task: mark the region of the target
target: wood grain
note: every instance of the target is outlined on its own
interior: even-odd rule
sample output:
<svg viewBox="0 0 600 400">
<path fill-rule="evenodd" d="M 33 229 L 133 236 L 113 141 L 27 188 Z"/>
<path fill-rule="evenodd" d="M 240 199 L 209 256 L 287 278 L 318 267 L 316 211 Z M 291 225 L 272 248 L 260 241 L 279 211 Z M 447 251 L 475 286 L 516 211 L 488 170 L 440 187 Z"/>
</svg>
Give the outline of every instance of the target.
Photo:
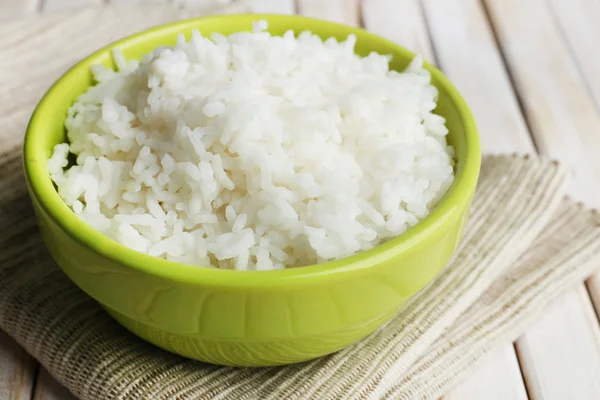
<svg viewBox="0 0 600 400">
<path fill-rule="evenodd" d="M 597 38 L 600 38 L 600 2 L 596 0 L 549 0 L 550 8 L 561 29 L 564 36 L 568 41 L 568 43 L 579 69 L 583 74 L 585 80 L 598 108 L 600 107 L 600 58 L 598 54 Z"/>
<path fill-rule="evenodd" d="M 318 0 L 298 0 L 298 10 L 299 14 L 311 17 L 328 20 L 340 23 L 357 26 L 360 24 L 359 8 L 359 4 L 358 0 L 330 0 L 326 1 Z"/>
<path fill-rule="evenodd" d="M 426 60 L 435 64 L 436 61 L 427 32 L 426 22 L 422 15 L 422 11 L 419 0 L 410 0 L 391 2 L 384 0 L 363 0 L 361 4 L 362 8 L 362 17 L 364 25 L 368 30 L 391 40 L 423 56 Z"/>
<path fill-rule="evenodd" d="M 95 7 L 100 6 L 104 4 L 104 0 L 43 0 L 41 8 L 45 12 L 51 12 L 63 10 L 74 9 L 79 9 L 89 7 Z"/>
<path fill-rule="evenodd" d="M 25 352 L 17 343 L 0 330 L 0 399 L 5 400 L 29 400 L 31 396 L 33 385 L 35 372 L 37 364 L 34 359 Z"/>
<path fill-rule="evenodd" d="M 249 3 L 250 11 L 256 13 L 264 13 L 287 14 L 295 14 L 295 4 L 294 0 L 250 0 Z"/>
<path fill-rule="evenodd" d="M 575 172 L 572 192 L 574 196 L 592 206 L 600 206 L 600 191 L 598 187 L 600 180 L 600 134 L 600 116 L 582 78 L 547 4 L 544 0 L 508 0 L 498 1 L 486 0 L 504 50 L 536 142 L 541 153 L 561 161 L 573 168 Z"/>
<path fill-rule="evenodd" d="M 508 152 L 531 153 L 535 151 L 531 138 L 519 109 L 518 104 L 503 62 L 481 5 L 478 0 L 427 0 L 423 2 L 439 64 L 446 74 L 461 92 L 470 106 L 478 125 L 481 139 L 482 150 L 487 153 L 504 153 Z M 480 362 L 475 369 L 475 373 L 443 397 L 451 400 L 491 398 L 502 399 L 526 399 L 527 397 L 514 347 L 510 344 L 506 344 L 496 352 Z"/>
<path fill-rule="evenodd" d="M 40 368 L 37 380 L 35 391 L 32 400 L 76 400 L 76 397 L 72 395 L 69 391 L 52 377 L 45 368 Z"/>
<path fill-rule="evenodd" d="M 217 7 L 225 6 L 233 3 L 233 0 L 171 0 L 170 2 L 174 4 L 193 8 L 204 9 L 211 9 Z"/>
<path fill-rule="evenodd" d="M 507 72 L 485 14 L 478 0 L 424 0 L 424 5 L 440 65 L 465 98 L 475 117 L 481 138 L 482 151 L 486 153 L 508 153 L 512 152 L 531 153 L 535 151 L 532 140 L 522 115 Z"/>
<path fill-rule="evenodd" d="M 518 353 L 524 367 L 523 371 L 528 390 L 533 399 L 562 400 L 566 399 L 591 400 L 600 398 L 600 331 L 587 293 L 581 285 L 577 290 L 571 292 L 557 301 L 560 306 L 554 308 L 529 329 L 517 342 Z M 586 325 L 590 329 L 579 329 Z"/>
<path fill-rule="evenodd" d="M 600 148 L 600 121 L 593 102 L 546 2 L 539 0 L 509 0 L 497 1 L 487 0 L 486 4 L 500 40 L 533 134 L 541 153 L 559 160 L 571 166 L 576 173 L 572 193 L 590 204 L 597 205 L 600 201 L 600 175 L 598 155 Z M 557 301 L 538 324 L 527 331 L 517 342 L 517 348 L 529 393 L 533 398 L 550 399 L 576 398 L 581 399 L 600 399 L 600 388 L 596 376 L 600 376 L 600 331 L 597 318 L 593 317 L 591 303 L 584 286 L 580 286 Z"/>
<path fill-rule="evenodd" d="M 572 55 L 598 110 L 600 109 L 600 58 L 597 51 L 596 38 L 600 37 L 600 3 L 596 0 L 550 0 L 550 9 L 556 22 L 559 26 L 562 34 L 567 43 Z M 587 288 L 596 311 L 597 317 L 600 317 L 600 272 L 587 281 Z"/>
<path fill-rule="evenodd" d="M 542 0 L 485 0 L 511 71 L 508 75 L 494 41 L 493 33 L 477 0 L 422 0 L 436 49 L 435 56 L 428 39 L 427 28 L 418 0 L 363 0 L 361 11 L 357 0 L 298 0 L 299 11 L 305 15 L 356 25 L 362 20 L 367 28 L 417 51 L 433 62 L 437 56 L 441 66 L 469 102 L 479 126 L 484 150 L 494 152 L 534 152 L 534 147 L 511 85 L 513 79 L 537 145 L 542 153 L 557 158 L 573 167 L 577 174 L 573 193 L 590 204 L 600 206 L 600 161 L 596 155 L 600 150 L 600 118 L 597 112 L 600 96 L 600 58 L 595 48 L 600 32 L 600 4 L 595 0 L 548 0 L 551 8 Z M 600 399 L 600 359 L 598 322 L 583 285 L 556 302 L 543 319 L 518 340 L 517 348 L 531 397 L 538 399 Z M 520 399 L 526 396 L 512 346 L 507 345 L 490 355 L 465 382 L 447 395 L 445 399 Z M 36 362 L 0 332 L 0 399 L 30 399 Z M 42 369 L 34 398 L 38 400 L 73 399 Z M 244 0 L 249 12 L 294 13 L 294 2 L 286 0 Z M 0 0 L 0 20 L 34 12 L 40 4 L 34 0 Z M 102 4 L 102 0 L 45 0 L 44 12 Z M 589 280 L 588 284 L 596 309 L 600 311 L 600 275 Z M 174 0 L 180 4 L 203 7 L 230 3 L 217 0 Z M 108 0 L 113 4 L 159 3 L 170 0 Z M 15 115 L 15 123 L 22 123 L 26 115 Z M 41 72 L 39 77 L 48 83 L 52 80 Z M 38 30 L 60 28 L 39 25 Z M 15 67 L 13 60 L 4 67 Z M 82 26 L 93 21 L 83 19 Z"/>
<path fill-rule="evenodd" d="M 159 4 L 164 3 L 168 3 L 172 0 L 105 0 L 107 5 L 124 5 L 145 4 L 153 4 L 151 3 Z"/>
<path fill-rule="evenodd" d="M 17 1 L 13 0 L 0 0 L 0 21 L 11 19 L 30 13 L 34 13 L 39 6 L 41 0 L 21 0 Z"/>
<path fill-rule="evenodd" d="M 480 361 L 472 370 L 471 374 L 463 381 L 443 396 L 443 400 L 527 400 L 528 396 L 519 367 L 519 363 L 514 348 L 510 343 L 499 348 Z"/>
</svg>

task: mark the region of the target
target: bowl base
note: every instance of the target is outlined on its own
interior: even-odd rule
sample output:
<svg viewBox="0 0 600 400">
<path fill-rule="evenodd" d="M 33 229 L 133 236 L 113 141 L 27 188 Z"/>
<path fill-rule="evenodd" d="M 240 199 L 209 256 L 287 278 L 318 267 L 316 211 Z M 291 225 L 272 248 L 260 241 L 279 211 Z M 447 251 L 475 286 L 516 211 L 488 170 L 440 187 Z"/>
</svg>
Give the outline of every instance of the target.
<svg viewBox="0 0 600 400">
<path fill-rule="evenodd" d="M 189 358 L 212 364 L 229 366 L 250 367 L 275 366 L 303 362 L 334 353 L 359 341 L 375 331 L 394 316 L 404 304 L 404 303 L 377 318 L 344 331 L 305 338 L 301 337 L 278 340 L 263 341 L 215 340 L 196 335 L 187 335 L 172 333 L 132 319 L 114 310 L 104 306 L 105 310 L 121 325 L 137 336 L 164 350 Z"/>
</svg>

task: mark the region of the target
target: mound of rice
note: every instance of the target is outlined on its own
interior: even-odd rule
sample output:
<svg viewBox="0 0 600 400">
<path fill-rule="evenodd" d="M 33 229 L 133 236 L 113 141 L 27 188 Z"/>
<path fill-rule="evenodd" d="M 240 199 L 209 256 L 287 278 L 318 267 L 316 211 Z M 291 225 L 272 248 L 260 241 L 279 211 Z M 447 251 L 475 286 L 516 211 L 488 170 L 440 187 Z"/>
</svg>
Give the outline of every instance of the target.
<svg viewBox="0 0 600 400">
<path fill-rule="evenodd" d="M 370 249 L 388 238 L 398 236 L 422 220 L 445 193 L 453 180 L 452 148 L 447 145 L 445 119 L 432 113 L 438 95 L 418 57 L 401 73 L 389 70 L 390 57 L 373 53 L 364 59 L 354 54 L 355 36 L 341 42 L 331 39 L 324 41 L 307 31 L 296 38 L 291 30 L 281 37 L 270 36 L 263 21 L 255 23 L 252 32 L 204 37 L 195 31 L 188 43 L 182 36 L 173 48 L 159 48 L 139 61 L 127 61 L 118 53 L 114 54 L 118 72 L 95 65 L 92 71 L 98 83 L 79 97 L 68 113 L 65 123 L 69 142 L 57 145 L 47 166 L 63 200 L 79 217 L 95 229 L 126 246 L 156 257 L 201 266 L 243 270 L 269 270 L 318 263 Z M 76 163 L 68 163 L 69 153 L 76 155 Z"/>
</svg>

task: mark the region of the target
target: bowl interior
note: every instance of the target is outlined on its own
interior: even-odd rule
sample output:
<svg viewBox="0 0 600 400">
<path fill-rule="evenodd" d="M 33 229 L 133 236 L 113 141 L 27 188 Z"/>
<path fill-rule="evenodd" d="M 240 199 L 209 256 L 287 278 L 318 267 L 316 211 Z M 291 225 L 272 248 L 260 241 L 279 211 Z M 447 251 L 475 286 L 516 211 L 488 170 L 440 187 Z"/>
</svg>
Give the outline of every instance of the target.
<svg viewBox="0 0 600 400">
<path fill-rule="evenodd" d="M 269 24 L 268 31 L 278 36 L 291 29 L 297 33 L 308 30 L 324 38 L 332 36 L 342 41 L 351 33 L 357 36 L 356 52 L 364 56 L 373 51 L 394 56 L 390 67 L 400 71 L 414 58 L 414 53 L 364 30 L 298 16 L 254 15 L 213 16 L 211 17 L 179 22 L 152 29 L 119 41 L 93 54 L 69 70 L 48 92 L 34 113 L 27 132 L 24 149 L 26 175 L 33 195 L 38 199 L 43 210 L 79 240 L 102 253 L 123 259 L 123 264 L 138 267 L 142 264 L 153 272 L 161 274 L 160 268 L 167 264 L 177 264 L 169 261 L 155 259 L 126 248 L 96 232 L 78 219 L 62 201 L 56 192 L 49 176 L 46 165 L 54 146 L 65 141 L 64 121 L 68 109 L 78 96 L 94 83 L 90 71 L 90 66 L 97 63 L 114 69 L 111 48 L 119 49 L 127 59 L 137 59 L 161 45 L 174 45 L 180 33 L 189 39 L 193 29 L 197 29 L 205 36 L 215 32 L 228 35 L 235 32 L 251 30 L 253 20 L 266 19 Z M 448 193 L 430 215 L 403 235 L 373 249 L 342 260 L 301 268 L 307 273 L 316 272 L 351 264 L 357 267 L 365 267 L 359 262 L 374 255 L 389 257 L 408 248 L 423 237 L 426 232 L 436 229 L 436 224 L 458 204 L 466 202 L 477 179 L 479 167 L 479 144 L 474 122 L 466 104 L 454 87 L 437 69 L 427 63 L 426 67 L 432 74 L 432 81 L 439 91 L 438 105 L 435 111 L 446 119 L 449 130 L 448 141 L 456 149 L 456 179 Z M 170 268 L 172 277 L 178 274 L 181 279 L 198 272 L 197 268 L 179 265 L 181 269 L 177 272 Z M 267 271 L 275 277 L 296 274 L 299 269 L 278 271 Z M 210 269 L 212 273 L 235 272 Z"/>
</svg>

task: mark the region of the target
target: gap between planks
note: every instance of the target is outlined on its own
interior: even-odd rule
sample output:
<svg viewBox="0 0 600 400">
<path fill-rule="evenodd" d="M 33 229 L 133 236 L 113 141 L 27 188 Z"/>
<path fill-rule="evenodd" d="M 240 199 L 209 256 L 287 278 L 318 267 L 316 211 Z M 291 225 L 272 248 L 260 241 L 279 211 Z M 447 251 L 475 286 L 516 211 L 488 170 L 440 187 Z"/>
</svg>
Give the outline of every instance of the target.
<svg viewBox="0 0 600 400">
<path fill-rule="evenodd" d="M 495 38 L 479 2 L 475 0 L 423 0 L 423 9 L 427 18 L 438 61 L 444 72 L 457 87 L 467 101 L 478 124 L 483 152 L 488 153 L 531 153 L 535 150 L 517 101 L 504 63 L 496 45 Z M 507 343 L 480 361 L 469 376 L 444 396 L 445 400 L 486 399 L 512 399 L 519 400 L 528 398 L 515 350 L 511 343 Z"/>
<path fill-rule="evenodd" d="M 578 67 L 572 51 L 573 44 L 568 42 L 569 29 L 564 29 L 564 35 L 557 23 L 558 15 L 552 15 L 549 2 L 541 0 L 485 0 L 492 23 L 496 30 L 509 67 L 514 77 L 516 89 L 521 99 L 533 133 L 541 153 L 569 165 L 577 173 L 570 193 L 592 206 L 600 205 L 600 192 L 597 188 L 600 181 L 598 154 L 600 150 L 600 117 L 586 84 L 585 70 Z M 517 341 L 517 349 L 529 393 L 534 398 L 557 400 L 565 398 L 600 399 L 600 384 L 596 378 L 600 373 L 600 328 L 584 285 L 580 285 L 557 300 L 544 316 Z M 560 5 L 581 11 L 585 0 L 562 0 L 555 0 L 554 6 Z M 595 285 L 592 279 L 589 284 L 592 293 Z M 597 303 L 597 296 L 591 296 Z"/>
<path fill-rule="evenodd" d="M 429 28 L 436 34 L 431 39 L 428 34 L 428 22 L 424 17 L 420 2 L 416 0 L 411 0 L 391 3 L 385 0 L 363 0 L 361 13 L 362 18 L 355 17 L 352 12 L 328 9 L 326 14 L 332 19 L 349 24 L 357 24 L 361 18 L 366 28 L 380 35 L 402 44 L 432 61 L 439 59 L 446 72 L 455 83 L 462 85 L 467 99 L 478 105 L 473 111 L 476 117 L 484 121 L 484 130 L 487 134 L 483 139 L 485 150 L 533 152 L 533 146 L 515 99 L 510 83 L 506 76 L 504 67 L 493 42 L 486 22 L 481 13 L 474 18 L 468 17 L 466 21 L 453 19 L 445 22 L 444 26 L 461 28 L 466 23 L 474 22 L 487 39 L 480 47 L 485 68 L 491 72 L 494 79 L 486 79 L 485 83 L 467 86 L 478 73 L 471 68 L 465 69 L 461 62 L 465 60 L 472 61 L 470 56 L 450 58 L 447 53 L 454 50 L 456 44 L 443 39 L 449 34 L 451 40 L 453 32 L 438 31 L 435 26 Z M 527 399 L 526 392 L 513 345 L 507 344 L 479 364 L 478 373 L 448 393 L 444 398 L 451 399 L 476 399 L 493 397 L 499 399 Z M 310 15 L 321 15 L 309 7 L 303 7 L 302 0 L 299 5 L 300 12 Z M 465 2 L 450 1 L 451 5 L 458 8 L 465 7 Z M 497 107 L 486 106 L 486 102 L 479 101 L 483 98 L 491 100 Z M 445 20 L 448 15 L 441 11 L 437 16 Z M 429 25 L 439 24 L 438 20 L 430 20 Z M 462 49 L 466 50 L 470 44 L 468 40 Z M 472 3 L 479 8 L 478 3 L 469 1 L 467 7 Z M 485 384 L 481 384 L 481 377 L 485 378 Z M 444 5 L 436 3 L 429 6 Z M 503 111 L 498 113 L 497 108 Z M 438 53 L 434 52 L 434 46 Z"/>
<path fill-rule="evenodd" d="M 321 2 L 316 1 L 300 0 L 297 5 L 301 14 L 323 18 L 351 25 L 359 25 L 364 19 L 366 27 L 378 33 L 415 50 L 430 60 L 436 60 L 427 31 L 426 22 L 423 17 L 419 1 L 410 1 L 403 3 L 396 3 L 395 13 L 385 13 L 386 1 L 367 0 L 363 5 L 362 12 L 358 9 L 358 2 L 334 1 L 325 5 Z M 55 382 L 40 373 L 39 387 L 36 393 L 54 393 L 49 390 L 45 386 L 56 386 Z M 258 12 L 276 12 L 263 2 L 258 6 L 263 8 Z M 474 393 L 471 387 L 463 385 L 463 389 L 466 389 L 466 393 Z M 489 365 L 496 367 L 500 358 L 492 360 Z M 388 23 L 379 23 L 383 19 Z M 508 346 L 508 350 L 512 351 L 512 347 Z M 493 389 L 493 384 L 487 389 Z M 516 375 L 520 377 L 518 369 Z M 401 23 L 397 23 L 400 18 Z"/>
<path fill-rule="evenodd" d="M 559 0 L 549 0 L 550 10 L 556 23 L 560 28 L 561 35 L 568 44 L 570 52 L 576 63 L 580 75 L 582 76 L 589 94 L 594 100 L 596 110 L 600 111 L 600 58 L 597 53 L 594 38 L 600 37 L 600 2 L 593 0 L 575 0 L 571 1 Z M 596 313 L 600 318 L 600 273 L 597 273 L 586 282 Z"/>
<path fill-rule="evenodd" d="M 330 8 L 327 12 L 328 18 L 342 22 L 353 24 L 355 25 L 359 23 L 361 18 L 360 14 L 355 7 L 353 11 L 344 10 L 341 12 L 334 8 L 332 12 Z M 393 38 L 392 35 L 398 35 L 393 28 L 391 34 L 387 33 L 377 32 L 385 36 L 387 36 L 398 42 L 404 43 L 408 43 L 410 41 L 415 39 L 413 38 L 407 40 L 403 40 L 399 35 L 399 39 Z M 305 3 L 304 12 L 310 16 L 311 8 L 314 12 L 315 8 L 314 2 L 316 4 L 315 0 L 310 6 L 306 7 L 307 2 L 302 2 L 301 0 L 300 4 Z M 452 63 L 448 64 L 442 56 L 441 60 L 444 67 L 451 68 Z M 363 18 L 368 19 L 367 15 L 369 11 L 363 7 Z M 387 28 L 379 24 L 372 30 L 377 31 L 377 28 L 382 29 L 384 28 L 389 29 L 389 25 Z M 130 3 L 136 0 L 121 0 L 123 3 L 126 2 Z M 517 140 L 522 141 L 526 139 L 521 139 L 525 136 L 520 135 Z M 365 4 L 370 3 L 374 3 L 374 1 L 365 0 Z M 73 3 L 62 1 L 63 5 Z M 473 109 L 475 105 L 475 102 L 470 102 Z M 514 121 L 514 118 L 508 118 L 507 121 Z M 468 101 L 468 95 L 466 95 L 467 91 L 463 91 Z M 422 45 L 417 44 L 412 48 L 416 48 Z M 433 59 L 433 55 L 428 56 L 429 60 Z M 268 6 L 267 6 L 264 12 L 268 12 Z M 451 79 L 456 82 L 456 81 L 451 75 Z M 477 114 L 474 110 L 474 112 L 477 118 Z M 53 0 L 51 0 L 45 0 L 49 2 Z M 299 8 L 303 7 L 301 4 Z M 446 72 L 450 75 L 452 73 Z M 428 3 L 434 3 L 433 1 Z M 487 118 L 485 121 L 489 121 Z M 521 147 L 521 144 L 517 145 Z M 410 1 L 406 3 L 411 3 Z M 477 104 L 480 102 L 478 100 Z M 496 147 L 493 149 L 497 149 Z M 115 0 L 112 1 L 115 2 Z M 490 3 L 490 1 L 487 2 Z M 398 2 L 396 3 L 402 3 Z"/>
</svg>

